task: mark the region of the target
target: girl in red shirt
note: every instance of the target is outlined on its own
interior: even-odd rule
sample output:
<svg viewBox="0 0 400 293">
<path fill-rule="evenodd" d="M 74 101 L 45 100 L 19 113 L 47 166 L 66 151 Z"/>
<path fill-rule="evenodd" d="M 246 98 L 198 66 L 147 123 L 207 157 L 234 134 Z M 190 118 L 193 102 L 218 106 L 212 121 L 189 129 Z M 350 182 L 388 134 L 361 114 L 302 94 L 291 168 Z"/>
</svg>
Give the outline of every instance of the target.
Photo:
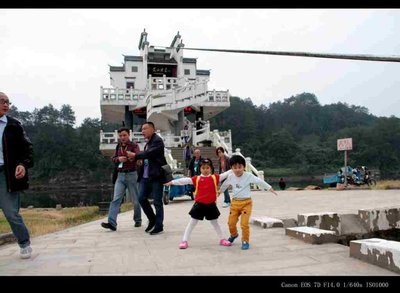
<svg viewBox="0 0 400 293">
<path fill-rule="evenodd" d="M 214 169 L 211 159 L 206 158 L 201 160 L 200 167 L 201 175 L 196 176 L 177 179 L 171 181 L 165 184 L 166 186 L 175 185 L 184 185 L 191 184 L 195 186 L 195 202 L 189 213 L 191 218 L 185 230 L 182 240 L 179 245 L 179 249 L 186 249 L 188 246 L 188 240 L 194 228 L 197 224 L 199 220 L 203 220 L 205 218 L 210 221 L 220 240 L 219 244 L 223 246 L 231 246 L 230 242 L 226 240 L 223 236 L 222 230 L 217 220 L 220 214 L 220 213 L 216 204 L 217 197 L 219 194 L 217 191 L 220 180 L 224 180 L 233 171 L 229 171 L 222 174 L 212 174 Z"/>
</svg>

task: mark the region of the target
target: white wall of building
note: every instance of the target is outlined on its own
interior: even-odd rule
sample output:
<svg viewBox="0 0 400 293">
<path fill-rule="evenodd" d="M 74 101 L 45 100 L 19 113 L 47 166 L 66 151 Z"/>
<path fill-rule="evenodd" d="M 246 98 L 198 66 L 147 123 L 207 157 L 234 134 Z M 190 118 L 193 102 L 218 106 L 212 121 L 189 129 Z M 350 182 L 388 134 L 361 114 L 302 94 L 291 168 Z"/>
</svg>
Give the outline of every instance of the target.
<svg viewBox="0 0 400 293">
<path fill-rule="evenodd" d="M 128 61 L 125 64 L 125 72 L 114 71 L 110 72 L 110 76 L 112 77 L 111 82 L 111 86 L 119 88 L 126 88 L 126 83 L 129 82 L 134 81 L 135 85 L 135 89 L 145 89 L 146 87 L 147 80 L 146 76 L 147 68 L 145 69 L 142 62 Z M 138 68 L 138 72 L 132 72 L 132 67 L 135 66 Z"/>
<path fill-rule="evenodd" d="M 125 88 L 126 84 L 125 83 L 125 72 L 113 71 L 111 71 L 110 74 L 111 79 L 110 80 L 111 86 L 117 88 Z"/>
<path fill-rule="evenodd" d="M 202 75 L 198 75 L 200 76 L 197 76 L 197 80 L 200 82 L 208 82 L 209 80 L 209 76 Z"/>
<path fill-rule="evenodd" d="M 146 79 L 147 68 L 144 68 L 143 63 L 144 62 L 127 61 L 125 65 L 126 71 L 126 77 L 135 77 L 135 89 L 140 89 L 144 90 L 146 88 L 147 78 Z M 132 72 L 132 67 L 135 66 L 138 68 L 138 72 Z"/>
<path fill-rule="evenodd" d="M 184 74 L 183 77 L 190 78 L 196 78 L 196 64 L 194 63 L 182 63 L 183 65 L 183 74 L 187 68 L 188 69 L 190 70 L 190 75 L 188 75 Z"/>
</svg>

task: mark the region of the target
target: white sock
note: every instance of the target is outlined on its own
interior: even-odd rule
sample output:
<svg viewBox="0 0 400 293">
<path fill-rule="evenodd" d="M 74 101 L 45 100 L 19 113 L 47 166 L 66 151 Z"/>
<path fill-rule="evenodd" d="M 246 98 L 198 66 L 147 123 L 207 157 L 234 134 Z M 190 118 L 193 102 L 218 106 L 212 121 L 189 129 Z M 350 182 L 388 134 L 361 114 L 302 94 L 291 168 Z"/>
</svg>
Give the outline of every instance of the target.
<svg viewBox="0 0 400 293">
<path fill-rule="evenodd" d="M 217 233 L 218 236 L 220 240 L 224 238 L 223 235 L 222 230 L 219 224 L 217 219 L 215 219 L 210 221 L 212 225 Z"/>
<path fill-rule="evenodd" d="M 188 241 L 189 238 L 194 228 L 198 222 L 198 220 L 193 218 L 192 217 L 188 224 L 185 230 L 184 235 L 182 239 L 182 241 Z"/>
</svg>

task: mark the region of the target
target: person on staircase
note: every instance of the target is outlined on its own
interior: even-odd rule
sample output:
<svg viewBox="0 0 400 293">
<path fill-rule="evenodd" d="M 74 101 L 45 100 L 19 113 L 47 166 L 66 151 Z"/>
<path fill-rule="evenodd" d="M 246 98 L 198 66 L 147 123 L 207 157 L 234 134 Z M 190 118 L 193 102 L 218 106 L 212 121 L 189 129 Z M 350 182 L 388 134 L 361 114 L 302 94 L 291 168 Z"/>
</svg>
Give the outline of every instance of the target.
<svg viewBox="0 0 400 293">
<path fill-rule="evenodd" d="M 197 148 L 193 151 L 193 155 L 194 155 L 191 159 L 189 163 L 188 172 L 188 176 L 191 177 L 195 176 L 196 175 L 200 175 L 200 162 L 202 158 L 201 155 L 201 150 Z M 194 189 L 195 187 L 191 185 L 189 185 L 188 191 L 188 195 L 193 198 Z"/>
<path fill-rule="evenodd" d="M 225 151 L 223 147 L 218 147 L 216 150 L 216 154 L 218 158 L 218 173 L 221 174 L 231 169 L 229 162 L 229 158 L 225 153 Z M 228 190 L 225 190 L 224 195 L 224 201 L 222 207 L 225 208 L 229 207 L 231 202 L 229 192 Z M 221 183 L 222 184 L 225 180 L 222 180 Z"/>
<path fill-rule="evenodd" d="M 187 170 L 189 168 L 189 164 L 192 158 L 192 155 L 193 153 L 191 149 L 189 144 L 187 144 L 183 151 L 183 157 L 185 162 L 185 166 Z"/>
</svg>

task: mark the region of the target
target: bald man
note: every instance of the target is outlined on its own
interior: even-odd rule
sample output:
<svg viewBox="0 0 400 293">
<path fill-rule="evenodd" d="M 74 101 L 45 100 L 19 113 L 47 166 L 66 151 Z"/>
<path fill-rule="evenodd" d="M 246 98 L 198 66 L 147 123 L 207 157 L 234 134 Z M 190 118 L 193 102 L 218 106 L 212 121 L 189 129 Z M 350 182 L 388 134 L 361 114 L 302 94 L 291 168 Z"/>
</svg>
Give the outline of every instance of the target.
<svg viewBox="0 0 400 293">
<path fill-rule="evenodd" d="M 20 257 L 24 259 L 30 258 L 32 250 L 30 246 L 30 237 L 29 232 L 19 212 L 20 206 L 20 191 L 29 188 L 27 168 L 33 167 L 33 149 L 32 144 L 25 132 L 20 122 L 14 118 L 6 115 L 9 110 L 11 103 L 6 93 L 0 92 L 0 136 L 2 139 L 0 146 L 0 206 L 11 228 L 13 233 L 17 240 L 20 248 Z"/>
</svg>

